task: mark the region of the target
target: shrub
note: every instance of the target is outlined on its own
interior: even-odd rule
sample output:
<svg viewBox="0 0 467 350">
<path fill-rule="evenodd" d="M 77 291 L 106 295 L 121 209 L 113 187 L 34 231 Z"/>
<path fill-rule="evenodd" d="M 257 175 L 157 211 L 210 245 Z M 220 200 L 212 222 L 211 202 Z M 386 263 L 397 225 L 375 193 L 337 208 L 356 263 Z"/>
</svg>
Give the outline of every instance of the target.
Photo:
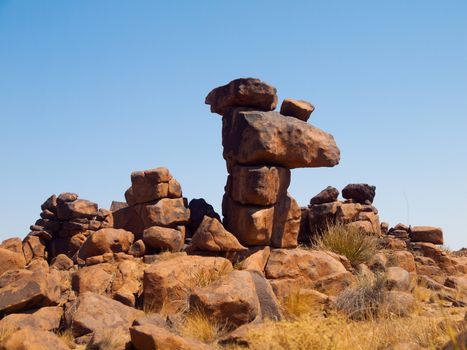
<svg viewBox="0 0 467 350">
<path fill-rule="evenodd" d="M 347 257 L 354 267 L 358 265 L 358 264 L 367 262 L 378 250 L 377 239 L 375 236 L 369 235 L 354 226 L 343 224 L 328 225 L 325 231 L 322 235 L 315 239 L 315 245 L 318 249 L 327 250 Z"/>
</svg>

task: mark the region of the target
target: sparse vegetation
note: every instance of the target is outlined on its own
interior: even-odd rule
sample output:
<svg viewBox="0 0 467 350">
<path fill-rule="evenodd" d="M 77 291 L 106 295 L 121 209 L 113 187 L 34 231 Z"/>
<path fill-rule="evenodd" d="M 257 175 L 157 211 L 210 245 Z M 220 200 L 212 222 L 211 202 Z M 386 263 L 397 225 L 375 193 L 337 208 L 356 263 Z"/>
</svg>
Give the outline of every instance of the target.
<svg viewBox="0 0 467 350">
<path fill-rule="evenodd" d="M 226 333 L 226 327 L 216 322 L 211 319 L 203 312 L 199 310 L 195 310 L 185 314 L 181 323 L 177 327 L 180 333 L 184 336 L 190 338 L 196 339 L 202 341 L 206 343 L 211 343 L 213 342 Z"/>
<path fill-rule="evenodd" d="M 283 312 L 286 317 L 290 319 L 295 319 L 314 312 L 321 311 L 323 305 L 319 303 L 316 296 L 312 294 L 305 293 L 305 292 L 296 291 L 290 293 L 281 304 Z"/>
<path fill-rule="evenodd" d="M 192 288 L 199 287 L 203 287 L 207 286 L 216 281 L 225 275 L 232 271 L 231 263 L 225 262 L 218 268 L 200 269 L 200 270 L 192 274 L 191 283 L 190 287 Z"/>
<path fill-rule="evenodd" d="M 0 349 L 4 348 L 2 346 L 6 340 L 15 330 L 15 329 L 11 324 L 7 323 L 4 322 L 1 326 L 0 324 Z"/>
<path fill-rule="evenodd" d="M 347 257 L 353 266 L 366 262 L 378 251 L 377 240 L 375 236 L 369 235 L 354 226 L 339 223 L 332 225 L 328 225 L 326 230 L 322 235 L 315 239 L 315 247 L 319 249 L 332 251 L 333 252 Z"/>
</svg>

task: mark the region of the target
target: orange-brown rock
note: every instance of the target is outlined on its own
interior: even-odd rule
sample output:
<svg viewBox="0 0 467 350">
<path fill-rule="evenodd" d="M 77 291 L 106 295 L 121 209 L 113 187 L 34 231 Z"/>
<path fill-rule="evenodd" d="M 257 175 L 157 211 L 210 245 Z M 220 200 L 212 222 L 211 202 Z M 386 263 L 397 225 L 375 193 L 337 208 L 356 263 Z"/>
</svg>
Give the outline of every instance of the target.
<svg viewBox="0 0 467 350">
<path fill-rule="evenodd" d="M 73 261 L 66 255 L 64 254 L 59 254 L 53 259 L 51 264 L 50 267 L 58 270 L 65 271 L 70 270 L 74 265 Z"/>
<path fill-rule="evenodd" d="M 52 349 L 57 350 L 70 350 L 66 343 L 55 334 L 51 332 L 36 329 L 28 327 L 13 333 L 7 338 L 2 346 L 2 350 L 48 350 Z"/>
<path fill-rule="evenodd" d="M 245 251 L 247 248 L 241 245 L 233 234 L 226 230 L 219 220 L 205 216 L 192 238 L 190 246 L 191 251 L 231 252 Z"/>
<path fill-rule="evenodd" d="M 248 255 L 239 265 L 239 269 L 244 270 L 257 271 L 264 274 L 265 267 L 269 258 L 271 250 L 269 246 L 262 247 L 258 247 L 249 249 Z"/>
<path fill-rule="evenodd" d="M 355 202 L 363 204 L 369 204 L 373 203 L 376 191 L 376 187 L 366 184 L 348 184 L 342 191 L 342 196 L 346 199 L 351 199 Z"/>
<path fill-rule="evenodd" d="M 235 166 L 230 177 L 230 195 L 233 200 L 242 204 L 267 206 L 276 204 L 287 193 L 287 189 L 290 183 L 290 170 L 282 167 L 264 166 Z"/>
<path fill-rule="evenodd" d="M 89 257 L 110 253 L 127 252 L 134 241 L 134 236 L 131 232 L 121 229 L 105 228 L 107 229 L 102 229 L 94 233 L 88 237 L 79 250 L 78 255 L 80 258 L 84 260 Z"/>
<path fill-rule="evenodd" d="M 271 246 L 278 248 L 295 248 L 298 244 L 298 235 L 300 228 L 301 210 L 298 204 L 294 198 L 288 194 L 284 197 L 274 206 L 274 216 L 272 233 L 271 238 Z"/>
<path fill-rule="evenodd" d="M 4 248 L 0 248 L 0 276 L 5 272 L 10 270 L 21 269 L 25 267 L 26 262 L 24 256 L 22 252 L 18 253 Z"/>
<path fill-rule="evenodd" d="M 395 251 L 391 252 L 389 260 L 389 265 L 392 266 L 396 266 L 404 269 L 410 273 L 412 272 L 416 272 L 416 268 L 415 261 L 413 254 L 411 252 L 407 251 L 399 250 L 401 251 Z"/>
<path fill-rule="evenodd" d="M 17 314 L 11 314 L 4 317 L 0 322 L 0 329 L 17 330 L 28 327 L 40 330 L 50 331 L 59 329 L 62 316 L 63 316 L 63 309 L 59 306 L 52 306 L 50 307 L 45 307 L 35 310 L 29 310 L 25 313 Z"/>
<path fill-rule="evenodd" d="M 281 105 L 280 112 L 282 115 L 294 117 L 298 119 L 306 122 L 315 108 L 312 104 L 306 101 L 301 100 L 297 100 L 290 98 L 285 98 Z"/>
<path fill-rule="evenodd" d="M 110 289 L 113 276 L 115 272 L 115 267 L 110 264 L 103 263 L 95 265 L 91 266 L 88 266 L 81 268 L 76 272 L 72 274 L 72 289 L 78 293 L 91 292 L 99 294 L 105 294 L 106 291 Z"/>
<path fill-rule="evenodd" d="M 217 220 L 222 221 L 218 213 L 216 213 L 212 205 L 209 204 L 202 198 L 199 199 L 193 199 L 189 202 L 190 216 L 189 229 L 190 227 L 191 234 L 194 234 L 204 218 L 204 216 L 208 216 Z"/>
<path fill-rule="evenodd" d="M 409 235 L 412 242 L 424 242 L 436 244 L 443 244 L 444 240 L 443 239 L 443 233 L 442 229 L 437 227 L 423 226 L 415 226 L 411 227 Z"/>
<path fill-rule="evenodd" d="M 140 212 L 141 217 L 145 228 L 148 228 L 152 226 L 173 227 L 188 224 L 190 216 L 190 211 L 185 205 L 183 198 L 173 199 L 165 198 L 159 200 L 155 203 L 142 206 Z"/>
<path fill-rule="evenodd" d="M 245 165 L 256 165 L 267 164 L 289 168 L 314 167 L 331 167 L 337 165 L 340 159 L 340 152 L 332 135 L 295 118 L 287 118 L 276 112 L 264 112 L 235 109 L 229 110 L 223 119 L 223 135 L 224 157 L 227 161 L 229 170 L 234 163 Z"/>
<path fill-rule="evenodd" d="M 131 179 L 132 185 L 125 194 L 126 200 L 129 205 L 132 205 L 149 202 L 163 198 L 169 197 L 169 183 L 173 178 L 170 172 L 167 168 L 162 167 L 143 171 L 136 171 L 131 174 Z M 173 181 L 170 187 L 172 196 L 175 195 L 181 196 L 181 190 L 179 184 Z"/>
<path fill-rule="evenodd" d="M 81 199 L 76 200 L 67 202 L 62 202 L 57 205 L 57 216 L 59 220 L 68 220 L 76 218 L 92 218 L 96 216 L 98 209 L 97 204 L 89 201 Z"/>
<path fill-rule="evenodd" d="M 160 326 L 153 324 L 145 324 L 141 325 L 136 325 L 130 328 L 131 340 L 132 345 L 134 346 L 136 350 L 172 349 L 181 350 L 214 350 L 210 346 L 195 340 L 184 338 L 175 334 Z"/>
<path fill-rule="evenodd" d="M 128 252 L 128 254 L 129 254 L 135 257 L 141 257 L 145 255 L 146 251 L 146 246 L 143 240 L 141 238 L 133 243 Z"/>
<path fill-rule="evenodd" d="M 206 282 L 209 277 L 229 272 L 233 269 L 232 264 L 226 259 L 218 257 L 207 257 L 180 255 L 168 260 L 151 264 L 144 272 L 143 285 L 144 302 L 145 308 L 154 312 L 160 312 L 163 308 L 166 313 L 174 313 L 186 306 L 185 303 L 189 292 L 195 287 Z"/>
<path fill-rule="evenodd" d="M 400 267 L 388 267 L 386 271 L 386 283 L 388 290 L 395 290 L 405 292 L 409 292 L 411 280 L 408 271 Z"/>
<path fill-rule="evenodd" d="M 335 188 L 331 186 L 328 186 L 323 190 L 313 197 L 312 197 L 310 201 L 310 205 L 329 203 L 337 201 L 339 193 L 339 191 Z"/>
<path fill-rule="evenodd" d="M 43 271 L 11 270 L 3 274 L 0 279 L 0 313 L 7 314 L 45 306 L 56 305 L 60 296 L 59 280 L 56 274 L 46 273 Z"/>
<path fill-rule="evenodd" d="M 251 78 L 240 78 L 232 81 L 226 85 L 215 88 L 208 94 L 205 100 L 205 103 L 211 106 L 211 112 L 224 115 L 226 109 L 230 107 L 249 107 L 261 110 L 270 111 L 276 108 L 278 100 L 277 101 L 276 89 L 270 85 L 257 79 Z"/>
<path fill-rule="evenodd" d="M 153 226 L 143 231 L 143 239 L 145 246 L 156 249 L 162 251 L 167 251 L 176 252 L 181 250 L 183 246 L 184 242 L 184 235 L 179 231 L 175 229 L 157 226 Z"/>
<path fill-rule="evenodd" d="M 46 245 L 43 238 L 29 234 L 23 241 L 23 253 L 27 265 L 31 261 L 36 258 L 41 259 L 47 259 Z"/>
</svg>

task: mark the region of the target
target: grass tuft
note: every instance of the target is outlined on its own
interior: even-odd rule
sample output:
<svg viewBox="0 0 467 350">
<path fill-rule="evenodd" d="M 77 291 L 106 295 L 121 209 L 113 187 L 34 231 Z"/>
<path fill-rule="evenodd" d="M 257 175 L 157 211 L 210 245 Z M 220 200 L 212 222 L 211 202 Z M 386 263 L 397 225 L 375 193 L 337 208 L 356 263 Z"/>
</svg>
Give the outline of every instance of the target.
<svg viewBox="0 0 467 350">
<path fill-rule="evenodd" d="M 206 343 L 212 343 L 218 339 L 222 336 L 226 334 L 226 327 L 212 320 L 203 312 L 199 310 L 195 310 L 190 312 L 186 313 L 182 321 L 177 328 L 180 333 L 184 336 L 190 338 L 196 339 Z"/>
<path fill-rule="evenodd" d="M 378 242 L 376 237 L 368 234 L 355 227 L 340 223 L 333 225 L 328 225 L 325 231 L 322 235 L 315 239 L 315 247 L 322 250 L 327 250 L 347 257 L 353 266 L 368 262 L 373 255 L 378 251 Z"/>
</svg>

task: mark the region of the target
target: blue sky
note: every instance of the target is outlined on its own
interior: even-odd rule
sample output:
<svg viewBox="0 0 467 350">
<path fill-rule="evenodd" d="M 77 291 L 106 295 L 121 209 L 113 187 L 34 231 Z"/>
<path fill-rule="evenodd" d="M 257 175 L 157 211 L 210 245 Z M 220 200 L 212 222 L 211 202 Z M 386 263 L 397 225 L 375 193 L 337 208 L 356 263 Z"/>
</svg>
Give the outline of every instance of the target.
<svg viewBox="0 0 467 350">
<path fill-rule="evenodd" d="M 112 200 L 122 200 L 125 189 L 130 185 L 130 172 L 166 165 L 181 183 L 188 199 L 203 197 L 219 209 L 226 176 L 221 144 L 221 118 L 204 105 L 205 95 L 213 88 L 239 77 L 257 77 L 277 87 L 279 99 L 290 97 L 309 100 L 317 106 L 309 122 L 335 135 L 342 154 L 341 165 L 330 169 L 298 169 L 293 171 L 290 193 L 304 206 L 314 194 L 329 184 L 341 189 L 348 183 L 366 182 L 377 186 L 376 203 L 381 219 L 392 224 L 432 225 L 444 227 L 446 244 L 452 248 L 467 246 L 466 212 L 467 208 L 467 2 L 418 0 L 364 1 L 126 1 L 0 0 L 0 153 L 2 168 L 0 187 L 0 239 L 25 235 L 40 213 L 40 205 L 50 194 L 71 191 L 108 208 Z"/>
</svg>

